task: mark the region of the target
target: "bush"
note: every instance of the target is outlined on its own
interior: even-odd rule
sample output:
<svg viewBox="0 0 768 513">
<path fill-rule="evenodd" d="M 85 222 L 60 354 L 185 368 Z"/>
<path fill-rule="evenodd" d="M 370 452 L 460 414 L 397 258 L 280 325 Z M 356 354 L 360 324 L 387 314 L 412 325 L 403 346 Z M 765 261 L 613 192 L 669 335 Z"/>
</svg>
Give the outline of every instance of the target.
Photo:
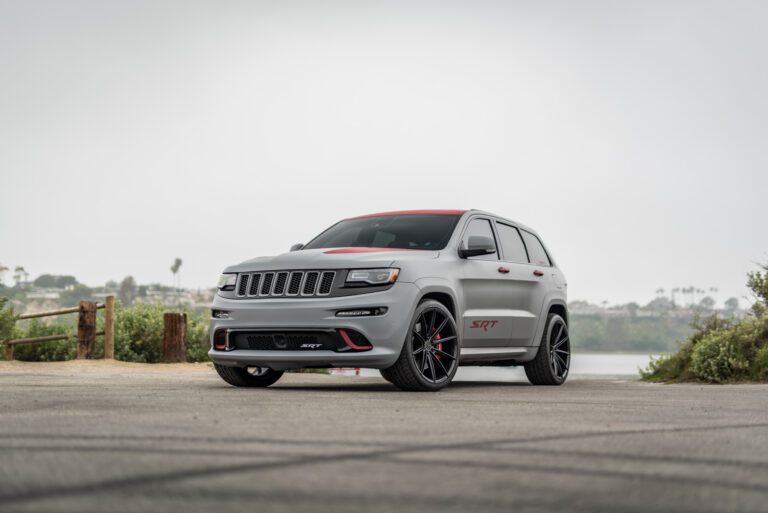
<svg viewBox="0 0 768 513">
<path fill-rule="evenodd" d="M 63 340 L 14 345 L 14 359 L 21 361 L 59 361 L 73 359 L 77 354 L 77 342 L 74 337 Z M 76 332 L 76 326 L 69 315 L 69 319 L 63 319 L 59 322 L 47 324 L 40 319 L 32 319 L 16 326 L 14 330 L 14 338 L 28 338 L 53 335 L 72 334 Z"/>
<path fill-rule="evenodd" d="M 694 322 L 694 332 L 678 353 L 652 360 L 647 369 L 641 372 L 643 379 L 650 381 L 678 382 L 683 381 L 698 381 L 714 383 L 745 381 L 768 381 L 768 292 L 768 274 L 758 272 L 748 274 L 748 285 L 753 291 L 757 300 L 752 309 L 752 314 L 742 318 L 721 319 L 715 315 L 702 319 L 697 317 Z M 761 266 L 767 271 L 768 266 Z"/>
<path fill-rule="evenodd" d="M 12 308 L 7 308 L 9 300 L 7 297 L 0 297 L 0 341 L 8 340 L 12 338 L 13 330 L 15 322 L 15 316 Z M 4 357 L 5 352 L 2 350 L 2 357 Z"/>
<path fill-rule="evenodd" d="M 155 363 L 162 362 L 163 333 L 164 325 L 163 317 L 165 313 L 175 311 L 162 304 L 139 303 L 131 308 L 118 308 L 116 312 L 115 327 L 115 358 L 120 360 L 134 362 Z M 207 353 L 209 345 L 208 336 L 208 315 L 204 313 L 197 315 L 186 308 L 182 310 L 187 314 L 187 362 L 208 361 Z"/>
<path fill-rule="evenodd" d="M 123 308 L 117 303 L 115 315 L 115 358 L 122 361 L 152 363 L 162 362 L 162 356 L 164 321 L 164 313 L 178 311 L 161 304 L 139 303 L 131 308 Z M 54 318 L 49 324 L 39 318 L 17 323 L 11 308 L 5 308 L 8 298 L 0 298 L 0 339 L 23 338 L 64 334 L 75 334 L 77 330 L 77 315 L 66 315 Z M 77 342 L 74 337 L 65 340 L 14 345 L 14 359 L 22 361 L 57 361 L 73 359 L 77 356 Z M 187 313 L 187 328 L 186 361 L 191 362 L 209 361 L 207 354 L 209 347 L 208 328 L 209 310 L 198 313 L 185 307 L 182 311 Z M 103 335 L 96 338 L 95 358 L 103 358 L 104 352 Z M 104 330 L 104 315 L 97 315 L 97 330 Z"/>
</svg>

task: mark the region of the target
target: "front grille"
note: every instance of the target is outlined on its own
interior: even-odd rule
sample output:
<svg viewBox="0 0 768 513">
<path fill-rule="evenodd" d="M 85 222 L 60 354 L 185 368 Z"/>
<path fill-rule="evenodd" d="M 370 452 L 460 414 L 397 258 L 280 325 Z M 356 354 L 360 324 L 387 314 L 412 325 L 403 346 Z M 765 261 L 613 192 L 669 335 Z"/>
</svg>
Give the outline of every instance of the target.
<svg viewBox="0 0 768 513">
<path fill-rule="evenodd" d="M 271 288 L 274 277 L 274 273 L 265 273 L 263 276 L 263 282 L 261 288 L 260 295 L 265 296 L 271 294 Z"/>
<path fill-rule="evenodd" d="M 251 283 L 248 294 L 250 296 L 254 296 L 258 294 L 258 290 L 261 276 L 261 274 L 255 274 L 251 275 Z"/>
<path fill-rule="evenodd" d="M 301 283 L 304 273 L 299 271 L 300 272 L 295 272 L 291 273 L 291 275 L 288 286 L 287 295 L 292 296 L 296 296 L 299 292 Z"/>
<path fill-rule="evenodd" d="M 238 296 L 244 296 L 247 289 L 248 282 L 250 275 L 245 274 L 241 274 L 239 278 L 238 292 Z"/>
<path fill-rule="evenodd" d="M 314 295 L 316 288 L 319 272 L 315 271 L 312 271 L 307 273 L 302 293 L 302 295 Z"/>
<path fill-rule="evenodd" d="M 308 271 L 276 271 L 252 273 L 241 273 L 238 277 L 236 291 L 237 297 L 247 298 L 266 297 L 327 296 L 331 294 L 337 272 L 331 271 L 310 270 Z"/>
<path fill-rule="evenodd" d="M 328 295 L 331 291 L 331 289 L 335 274 L 335 272 L 331 271 L 327 271 L 322 273 L 320 284 L 318 291 L 318 295 Z"/>
</svg>

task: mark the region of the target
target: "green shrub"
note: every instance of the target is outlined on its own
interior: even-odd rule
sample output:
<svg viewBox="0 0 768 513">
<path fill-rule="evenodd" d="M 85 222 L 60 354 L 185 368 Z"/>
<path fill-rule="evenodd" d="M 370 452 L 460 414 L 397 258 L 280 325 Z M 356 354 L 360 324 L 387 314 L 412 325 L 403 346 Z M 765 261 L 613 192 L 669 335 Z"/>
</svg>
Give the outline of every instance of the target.
<svg viewBox="0 0 768 513">
<path fill-rule="evenodd" d="M 698 381 L 714 383 L 745 381 L 768 381 L 768 298 L 768 273 L 757 272 L 749 273 L 747 285 L 753 292 L 757 300 L 753 306 L 751 315 L 741 318 L 721 319 L 715 315 L 705 318 L 695 318 L 693 325 L 695 331 L 677 353 L 651 361 L 647 369 L 641 372 L 643 379 L 650 381 L 678 382 L 683 381 Z M 768 266 L 763 265 L 763 269 L 768 271 Z"/>
<path fill-rule="evenodd" d="M 186 358 L 188 362 L 200 362 L 209 360 L 207 353 L 210 348 L 209 327 L 210 311 L 206 309 L 203 313 L 197 314 L 191 311 L 187 311 L 187 330 L 186 353 Z"/>
<path fill-rule="evenodd" d="M 757 381 L 768 381 L 768 344 L 766 344 L 758 350 L 755 356 L 752 367 L 752 374 Z"/>
<path fill-rule="evenodd" d="M 73 359 L 77 354 L 77 343 L 75 337 L 62 340 L 14 345 L 14 359 L 21 361 L 59 361 Z M 28 338 L 55 335 L 72 334 L 76 332 L 75 322 L 72 321 L 72 316 L 63 316 L 58 321 L 49 324 L 41 319 L 34 319 L 17 323 L 13 333 L 13 338 Z"/>
<path fill-rule="evenodd" d="M 115 358 L 120 360 L 134 362 L 155 363 L 162 362 L 163 335 L 164 323 L 163 318 L 165 313 L 178 311 L 161 304 L 139 303 L 132 308 L 117 308 L 115 323 Z M 207 352 L 209 347 L 208 334 L 208 314 L 204 312 L 198 315 L 185 308 L 187 315 L 187 362 L 207 361 Z"/>
<path fill-rule="evenodd" d="M 11 339 L 13 335 L 13 331 L 16 318 L 12 308 L 8 306 L 9 298 L 5 297 L 0 297 L 0 341 L 3 341 Z M 5 351 L 0 351 L 0 357 L 4 358 Z"/>
<path fill-rule="evenodd" d="M 742 380 L 751 378 L 749 371 L 751 362 L 755 357 L 759 349 L 758 345 L 765 327 L 765 323 L 754 317 L 748 317 L 727 328 L 710 330 L 695 347 L 692 356 L 692 368 L 693 372 L 699 380 L 718 383 L 733 380 Z"/>
</svg>

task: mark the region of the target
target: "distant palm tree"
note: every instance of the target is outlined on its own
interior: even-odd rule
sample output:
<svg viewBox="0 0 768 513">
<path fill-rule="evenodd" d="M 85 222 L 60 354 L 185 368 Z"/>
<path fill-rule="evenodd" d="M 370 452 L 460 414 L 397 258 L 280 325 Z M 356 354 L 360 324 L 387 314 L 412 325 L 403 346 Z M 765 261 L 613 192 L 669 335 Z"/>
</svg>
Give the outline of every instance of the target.
<svg viewBox="0 0 768 513">
<path fill-rule="evenodd" d="M 17 287 L 21 287 L 21 282 L 25 275 L 27 274 L 23 266 L 16 266 L 14 270 L 14 275 L 13 277 Z"/>
<path fill-rule="evenodd" d="M 0 264 L 0 285 L 2 285 L 2 277 L 9 269 L 9 268 Z"/>
<path fill-rule="evenodd" d="M 174 262 L 170 269 L 172 272 L 174 281 L 173 286 L 177 292 L 180 288 L 180 280 L 179 271 L 182 264 L 182 259 L 177 257 Z"/>
</svg>

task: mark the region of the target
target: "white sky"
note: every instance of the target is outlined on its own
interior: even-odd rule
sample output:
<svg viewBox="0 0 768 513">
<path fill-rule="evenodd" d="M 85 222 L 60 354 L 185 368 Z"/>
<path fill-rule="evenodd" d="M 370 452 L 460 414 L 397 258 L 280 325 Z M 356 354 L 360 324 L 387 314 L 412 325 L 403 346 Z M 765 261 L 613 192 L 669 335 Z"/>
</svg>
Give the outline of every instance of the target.
<svg viewBox="0 0 768 513">
<path fill-rule="evenodd" d="M 169 267 L 179 255 L 183 286 L 212 286 L 223 266 L 258 255 L 275 254 L 309 238 L 340 218 L 371 212 L 416 208 L 480 208 L 526 223 L 539 231 L 568 277 L 570 299 L 648 302 L 658 287 L 719 287 L 718 300 L 745 295 L 745 273 L 768 258 L 765 197 L 768 190 L 768 32 L 765 28 L 768 2 L 703 2 L 388 1 L 374 2 L 14 1 L 0 0 L 0 262 L 7 266 L 24 265 L 33 277 L 43 273 L 71 274 L 91 286 L 131 274 L 140 282 L 171 282 Z"/>
</svg>

